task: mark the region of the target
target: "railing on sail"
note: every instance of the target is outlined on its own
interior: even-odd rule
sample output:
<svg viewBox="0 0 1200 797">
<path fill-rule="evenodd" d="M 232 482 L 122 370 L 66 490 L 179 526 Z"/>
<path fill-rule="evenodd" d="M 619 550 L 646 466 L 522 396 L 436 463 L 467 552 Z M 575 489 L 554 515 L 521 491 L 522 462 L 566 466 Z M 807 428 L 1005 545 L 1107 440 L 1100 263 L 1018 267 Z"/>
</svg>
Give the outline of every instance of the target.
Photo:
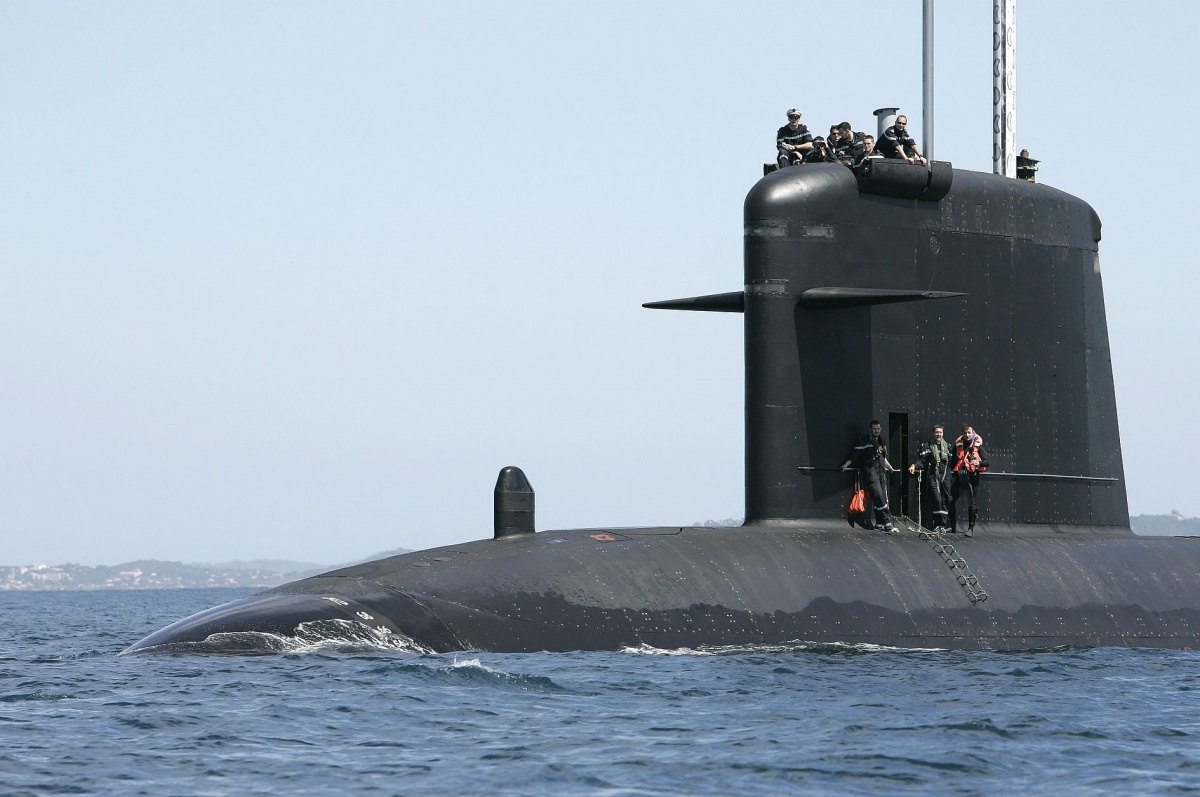
<svg viewBox="0 0 1200 797">
<path fill-rule="evenodd" d="M 931 547 L 953 572 L 956 579 L 973 605 L 987 601 L 987 595 L 966 562 L 943 532 L 928 530 L 921 525 L 921 492 L 923 479 L 917 477 L 917 520 L 912 519 L 902 514 L 893 514 L 893 519 L 907 531 L 930 543 Z M 1115 477 L 1106 477 L 1037 473 L 1023 473 L 990 471 L 979 474 L 991 478 L 1076 481 L 1081 482 L 1116 483 L 1120 480 Z M 799 466 L 799 470 L 804 472 L 827 471 L 842 471 L 842 468 Z"/>
<path fill-rule="evenodd" d="M 904 515 L 893 516 L 906 530 L 929 542 L 933 549 L 954 573 L 956 579 L 967 595 L 973 605 L 987 600 L 987 594 L 963 558 L 942 532 L 928 530 L 921 525 L 920 517 L 922 500 L 921 492 L 923 480 L 917 476 L 917 508 L 918 516 L 916 522 Z M 980 475 L 1021 479 L 1042 479 L 1099 482 L 1118 482 L 1117 478 L 1052 474 L 993 472 L 988 472 Z"/>
</svg>

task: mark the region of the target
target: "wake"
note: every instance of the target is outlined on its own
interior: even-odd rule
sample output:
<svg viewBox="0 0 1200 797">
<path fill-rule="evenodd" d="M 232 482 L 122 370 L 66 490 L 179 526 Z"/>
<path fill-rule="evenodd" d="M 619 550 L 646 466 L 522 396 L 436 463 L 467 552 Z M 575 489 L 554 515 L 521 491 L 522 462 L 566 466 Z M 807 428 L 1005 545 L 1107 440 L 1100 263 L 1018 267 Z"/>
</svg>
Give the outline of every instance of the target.
<svg viewBox="0 0 1200 797">
<path fill-rule="evenodd" d="M 270 655 L 326 653 L 370 653 L 377 652 L 427 654 L 433 650 L 405 635 L 376 629 L 355 621 L 339 619 L 326 619 L 300 623 L 292 636 L 266 632 L 244 631 L 215 633 L 201 641 L 162 644 L 138 650 L 137 653 L 198 653 L 240 655 Z"/>
</svg>

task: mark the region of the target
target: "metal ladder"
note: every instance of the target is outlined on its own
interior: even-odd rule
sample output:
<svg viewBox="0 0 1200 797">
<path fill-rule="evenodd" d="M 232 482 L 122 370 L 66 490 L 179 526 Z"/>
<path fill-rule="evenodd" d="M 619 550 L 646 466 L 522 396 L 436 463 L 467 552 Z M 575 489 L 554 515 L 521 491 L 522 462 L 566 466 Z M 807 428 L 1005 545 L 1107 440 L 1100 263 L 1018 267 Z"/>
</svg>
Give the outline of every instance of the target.
<svg viewBox="0 0 1200 797">
<path fill-rule="evenodd" d="M 973 605 L 985 602 L 988 596 L 979 583 L 978 577 L 973 574 L 962 556 L 958 554 L 954 546 L 943 533 L 927 530 L 905 515 L 895 515 L 894 519 L 907 531 L 916 535 L 930 543 L 932 548 L 953 572 L 955 578 Z"/>
</svg>

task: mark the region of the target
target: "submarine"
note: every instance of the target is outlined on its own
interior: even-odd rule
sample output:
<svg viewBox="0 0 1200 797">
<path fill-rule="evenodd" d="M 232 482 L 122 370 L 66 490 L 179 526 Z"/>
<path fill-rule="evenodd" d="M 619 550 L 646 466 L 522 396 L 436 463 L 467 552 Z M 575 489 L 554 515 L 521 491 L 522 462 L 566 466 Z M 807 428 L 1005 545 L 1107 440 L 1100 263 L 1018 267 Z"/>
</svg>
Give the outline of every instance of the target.
<svg viewBox="0 0 1200 797">
<path fill-rule="evenodd" d="M 1200 647 L 1200 539 L 1135 537 L 1130 528 L 1099 258 L 1102 223 L 1087 202 L 1042 183 L 954 168 L 950 163 L 868 159 L 854 169 L 838 164 L 804 164 L 771 171 L 753 185 L 744 202 L 744 277 L 741 290 L 645 304 L 655 310 L 742 313 L 745 321 L 745 519 L 741 527 L 671 527 L 535 530 L 533 488 L 518 467 L 503 468 L 494 489 L 495 521 L 490 538 L 395 556 L 306 578 L 201 612 L 146 637 L 126 651 L 184 650 L 249 633 L 289 637 L 330 622 L 433 652 L 476 650 L 503 652 L 690 648 L 799 642 L 974 650 L 1025 650 L 1069 646 Z M 900 533 L 884 534 L 847 515 L 854 477 L 838 470 L 853 439 L 880 418 L 893 460 L 903 470 L 935 424 L 971 423 L 985 438 L 992 468 L 981 476 L 978 524 L 970 540 L 930 529 L 917 482 L 901 472 L 888 489 Z"/>
</svg>

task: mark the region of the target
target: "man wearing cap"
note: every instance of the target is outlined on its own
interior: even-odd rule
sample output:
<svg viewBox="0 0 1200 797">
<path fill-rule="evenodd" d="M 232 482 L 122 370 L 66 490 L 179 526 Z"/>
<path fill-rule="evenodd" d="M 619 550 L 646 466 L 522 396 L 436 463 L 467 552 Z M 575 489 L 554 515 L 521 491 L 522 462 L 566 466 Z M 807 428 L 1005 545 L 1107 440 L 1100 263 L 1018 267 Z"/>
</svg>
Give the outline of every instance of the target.
<svg viewBox="0 0 1200 797">
<path fill-rule="evenodd" d="M 800 123 L 801 113 L 797 108 L 790 108 L 787 112 L 788 123 L 779 129 L 777 133 L 777 164 L 782 168 L 802 162 L 807 151 L 813 147 L 813 138 L 806 125 Z"/>
</svg>

